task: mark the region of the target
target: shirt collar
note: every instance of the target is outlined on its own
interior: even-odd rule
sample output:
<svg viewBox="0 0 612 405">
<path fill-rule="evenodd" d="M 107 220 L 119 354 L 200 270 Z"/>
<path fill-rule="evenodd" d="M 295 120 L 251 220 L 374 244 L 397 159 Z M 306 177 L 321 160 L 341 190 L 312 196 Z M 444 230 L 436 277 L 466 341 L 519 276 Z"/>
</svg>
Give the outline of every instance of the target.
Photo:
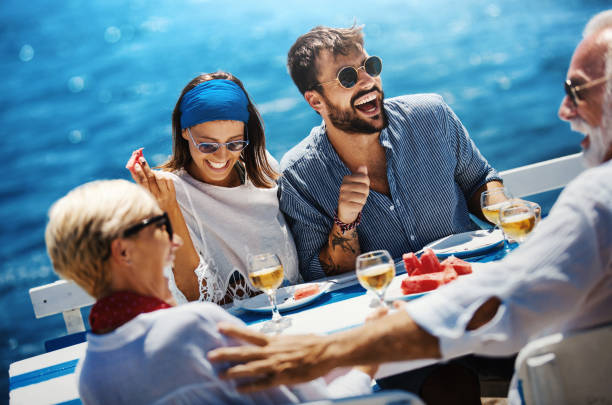
<svg viewBox="0 0 612 405">
<path fill-rule="evenodd" d="M 389 126 L 388 126 L 382 130 L 379 136 L 379 143 L 384 147 L 387 149 L 392 149 L 392 144 L 390 139 L 389 130 Z"/>
</svg>

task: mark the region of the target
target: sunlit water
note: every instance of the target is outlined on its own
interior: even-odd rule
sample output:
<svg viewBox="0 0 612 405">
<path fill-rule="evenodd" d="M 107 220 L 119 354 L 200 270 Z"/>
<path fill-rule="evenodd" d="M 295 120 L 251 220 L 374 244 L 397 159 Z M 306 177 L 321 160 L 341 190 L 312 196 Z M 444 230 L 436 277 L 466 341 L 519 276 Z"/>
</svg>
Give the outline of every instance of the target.
<svg viewBox="0 0 612 405">
<path fill-rule="evenodd" d="M 147 156 L 157 164 L 170 153 L 170 114 L 182 87 L 196 74 L 220 69 L 232 72 L 242 80 L 261 111 L 266 124 L 269 150 L 278 159 L 321 119 L 304 103 L 285 70 L 286 53 L 296 37 L 316 25 L 349 26 L 354 20 L 365 26 L 367 52 L 383 57 L 383 80 L 386 97 L 416 92 L 440 92 L 462 120 L 480 149 L 493 165 L 501 170 L 579 151 L 580 138 L 555 116 L 563 94 L 562 83 L 573 50 L 589 16 L 610 6 L 610 1 L 557 1 L 409 0 L 357 2 L 353 1 L 240 2 L 107 0 L 103 2 L 64 1 L 58 2 L 4 0 L 0 5 L 0 121 L 1 125 L 0 150 L 3 172 L 0 190 L 2 205 L 0 212 L 0 350 L 0 399 L 7 400 L 8 363 L 43 352 L 43 340 L 62 335 L 64 328 L 62 317 L 35 320 L 27 289 L 56 280 L 45 253 L 43 235 L 47 210 L 51 203 L 72 188 L 87 181 L 104 178 L 129 178 L 124 165 L 132 149 L 143 146 Z"/>
</svg>

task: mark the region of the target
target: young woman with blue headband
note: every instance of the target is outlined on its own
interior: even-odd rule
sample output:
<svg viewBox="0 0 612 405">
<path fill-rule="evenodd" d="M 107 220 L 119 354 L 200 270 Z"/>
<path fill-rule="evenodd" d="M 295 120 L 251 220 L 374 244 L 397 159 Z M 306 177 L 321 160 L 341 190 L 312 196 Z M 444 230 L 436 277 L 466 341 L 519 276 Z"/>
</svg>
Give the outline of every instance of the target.
<svg viewBox="0 0 612 405">
<path fill-rule="evenodd" d="M 286 278 L 291 284 L 299 281 L 297 257 L 291 233 L 278 206 L 276 179 L 279 175 L 271 165 L 278 165 L 265 148 L 265 138 L 262 120 L 240 81 L 229 73 L 217 72 L 198 76 L 187 84 L 177 102 L 172 115 L 173 155 L 157 170 L 152 170 L 140 152 L 134 152 L 127 166 L 134 180 L 153 194 L 163 210 L 167 212 L 177 233 L 185 242 L 177 252 L 173 270 L 169 274 L 171 289 L 178 302 L 196 300 L 229 303 L 235 298 L 245 298 L 255 293 L 248 283 L 246 264 L 247 255 L 268 252 L 276 253 L 282 261 Z"/>
</svg>

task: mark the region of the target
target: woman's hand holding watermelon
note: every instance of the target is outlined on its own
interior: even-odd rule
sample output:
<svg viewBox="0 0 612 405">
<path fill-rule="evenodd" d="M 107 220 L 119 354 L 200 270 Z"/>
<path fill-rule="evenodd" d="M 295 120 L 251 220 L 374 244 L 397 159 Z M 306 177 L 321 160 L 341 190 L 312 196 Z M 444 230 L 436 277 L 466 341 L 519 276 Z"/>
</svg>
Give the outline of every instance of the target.
<svg viewBox="0 0 612 405">
<path fill-rule="evenodd" d="M 167 212 L 172 210 L 178 208 L 173 180 L 164 172 L 152 170 L 146 161 L 142 153 L 142 148 L 133 152 L 132 156 L 126 166 L 135 182 L 148 190 L 155 198 L 162 209 Z"/>
<path fill-rule="evenodd" d="M 191 237 L 176 198 L 174 183 L 169 173 L 151 169 L 142 153 L 142 148 L 133 152 L 126 166 L 135 182 L 149 191 L 157 201 L 161 209 L 168 213 L 174 232 L 180 236 L 184 244 L 177 250 L 173 268 L 175 280 L 178 287 L 189 301 L 197 300 L 200 294 L 197 278 L 193 270 L 197 267 L 200 259 L 198 254 L 194 247 Z"/>
</svg>

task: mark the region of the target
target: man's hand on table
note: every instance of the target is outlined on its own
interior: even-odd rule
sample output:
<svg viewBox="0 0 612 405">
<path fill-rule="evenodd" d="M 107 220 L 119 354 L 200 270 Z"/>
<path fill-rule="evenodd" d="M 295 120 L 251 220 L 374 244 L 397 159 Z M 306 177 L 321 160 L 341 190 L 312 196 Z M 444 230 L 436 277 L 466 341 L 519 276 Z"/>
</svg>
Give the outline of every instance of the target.
<svg viewBox="0 0 612 405">
<path fill-rule="evenodd" d="M 305 335 L 268 336 L 241 326 L 222 322 L 218 326 L 220 332 L 227 336 L 253 344 L 253 346 L 244 346 L 226 347 L 210 351 L 207 358 L 212 362 L 228 361 L 234 363 L 246 363 L 233 366 L 220 376 L 222 379 L 249 378 L 255 378 L 256 380 L 240 386 L 240 391 L 245 392 L 257 391 L 283 384 L 290 385 L 308 381 L 326 374 L 336 367 L 331 357 L 327 353 L 330 348 L 331 339 L 327 336 Z"/>
<path fill-rule="evenodd" d="M 437 339 L 419 328 L 403 310 L 388 314 L 383 310 L 379 313 L 374 313 L 365 325 L 347 331 L 325 336 L 311 335 L 290 335 L 268 336 L 244 327 L 226 323 L 219 323 L 218 330 L 225 335 L 252 344 L 251 346 L 224 347 L 210 351 L 207 358 L 212 362 L 223 362 L 238 363 L 219 376 L 223 379 L 247 378 L 255 380 L 238 387 L 243 392 L 258 391 L 282 384 L 291 385 L 308 381 L 327 374 L 336 367 L 351 366 L 359 366 L 361 371 L 371 375 L 375 373 L 378 363 L 425 358 L 436 358 L 440 356 Z M 396 308 L 401 308 L 405 303 L 393 303 Z"/>
</svg>

